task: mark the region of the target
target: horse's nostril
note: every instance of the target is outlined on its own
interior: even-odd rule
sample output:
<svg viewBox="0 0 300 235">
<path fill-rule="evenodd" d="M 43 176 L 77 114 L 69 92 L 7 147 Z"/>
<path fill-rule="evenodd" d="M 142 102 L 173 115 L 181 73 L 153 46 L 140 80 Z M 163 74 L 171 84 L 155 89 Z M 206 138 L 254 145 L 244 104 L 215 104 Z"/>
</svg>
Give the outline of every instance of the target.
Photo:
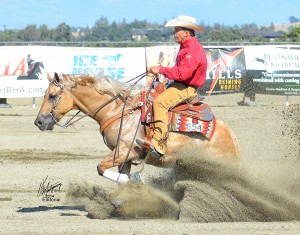
<svg viewBox="0 0 300 235">
<path fill-rule="evenodd" d="M 42 122 L 38 120 L 35 120 L 34 124 L 37 126 L 42 126 Z"/>
</svg>

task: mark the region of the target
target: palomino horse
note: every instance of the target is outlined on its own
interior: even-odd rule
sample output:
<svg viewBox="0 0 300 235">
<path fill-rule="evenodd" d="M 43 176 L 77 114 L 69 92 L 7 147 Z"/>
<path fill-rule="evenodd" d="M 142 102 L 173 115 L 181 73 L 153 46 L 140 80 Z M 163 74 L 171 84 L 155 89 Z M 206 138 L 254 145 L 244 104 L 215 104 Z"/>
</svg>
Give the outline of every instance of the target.
<svg viewBox="0 0 300 235">
<path fill-rule="evenodd" d="M 105 159 L 101 161 L 97 167 L 98 174 L 116 182 L 127 182 L 133 174 L 130 175 L 131 164 L 137 159 L 141 152 L 139 147 L 134 143 L 136 138 L 145 138 L 145 129 L 149 128 L 140 124 L 141 116 L 140 105 L 141 89 L 145 89 L 145 87 L 137 86 L 134 88 L 128 84 L 107 77 L 99 78 L 88 75 L 81 75 L 73 76 L 65 75 L 59 76 L 55 73 L 52 79 L 48 74 L 49 86 L 45 94 L 40 110 L 34 123 L 41 131 L 52 130 L 57 123 L 62 119 L 65 114 L 74 109 L 81 111 L 86 115 L 94 119 L 100 126 L 101 133 L 105 143 L 112 151 Z M 169 132 L 168 147 L 166 154 L 159 159 L 155 159 L 148 154 L 145 159 L 145 163 L 163 167 L 169 166 L 175 163 L 176 152 L 186 145 L 196 148 L 195 151 L 203 153 L 207 156 L 229 159 L 239 162 L 239 147 L 236 139 L 232 131 L 223 121 L 217 120 L 214 135 L 210 141 L 200 134 L 194 133 L 189 133 Z M 119 173 L 109 169 L 118 165 Z"/>
</svg>

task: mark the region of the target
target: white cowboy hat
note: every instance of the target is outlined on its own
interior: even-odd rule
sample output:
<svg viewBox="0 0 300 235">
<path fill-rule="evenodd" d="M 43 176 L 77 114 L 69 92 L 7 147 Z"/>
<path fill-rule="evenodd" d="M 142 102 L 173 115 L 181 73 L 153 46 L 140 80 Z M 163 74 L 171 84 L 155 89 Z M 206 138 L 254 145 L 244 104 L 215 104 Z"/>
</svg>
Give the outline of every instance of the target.
<svg viewBox="0 0 300 235">
<path fill-rule="evenodd" d="M 180 15 L 175 19 L 173 19 L 166 23 L 165 27 L 176 27 L 174 26 L 182 27 L 194 30 L 199 32 L 204 33 L 204 29 L 198 25 L 197 26 L 196 19 L 193 17 L 188 16 Z"/>
</svg>

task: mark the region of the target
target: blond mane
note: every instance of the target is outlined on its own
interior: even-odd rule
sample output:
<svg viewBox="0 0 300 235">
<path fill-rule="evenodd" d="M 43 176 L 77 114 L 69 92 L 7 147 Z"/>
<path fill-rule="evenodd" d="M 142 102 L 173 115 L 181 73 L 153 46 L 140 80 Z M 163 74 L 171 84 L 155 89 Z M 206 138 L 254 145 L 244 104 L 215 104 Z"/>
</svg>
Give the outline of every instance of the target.
<svg viewBox="0 0 300 235">
<path fill-rule="evenodd" d="M 141 93 L 144 89 L 146 89 L 144 85 L 136 84 L 134 87 L 132 84 L 124 83 L 110 77 L 106 76 L 96 76 L 87 74 L 79 75 L 67 75 L 63 74 L 62 79 L 69 82 L 70 83 L 74 86 L 78 85 L 94 87 L 100 94 L 108 94 L 119 95 L 123 97 L 132 96 L 134 96 Z"/>
</svg>

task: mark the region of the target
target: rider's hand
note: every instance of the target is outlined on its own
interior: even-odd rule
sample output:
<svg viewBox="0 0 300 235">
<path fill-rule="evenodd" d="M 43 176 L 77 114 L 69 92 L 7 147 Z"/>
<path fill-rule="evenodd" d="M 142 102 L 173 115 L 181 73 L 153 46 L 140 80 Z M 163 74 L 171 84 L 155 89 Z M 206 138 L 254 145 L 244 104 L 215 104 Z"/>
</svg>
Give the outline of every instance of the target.
<svg viewBox="0 0 300 235">
<path fill-rule="evenodd" d="M 152 66 L 148 68 L 148 73 L 151 73 L 155 75 L 158 75 L 160 67 L 161 66 Z"/>
</svg>

